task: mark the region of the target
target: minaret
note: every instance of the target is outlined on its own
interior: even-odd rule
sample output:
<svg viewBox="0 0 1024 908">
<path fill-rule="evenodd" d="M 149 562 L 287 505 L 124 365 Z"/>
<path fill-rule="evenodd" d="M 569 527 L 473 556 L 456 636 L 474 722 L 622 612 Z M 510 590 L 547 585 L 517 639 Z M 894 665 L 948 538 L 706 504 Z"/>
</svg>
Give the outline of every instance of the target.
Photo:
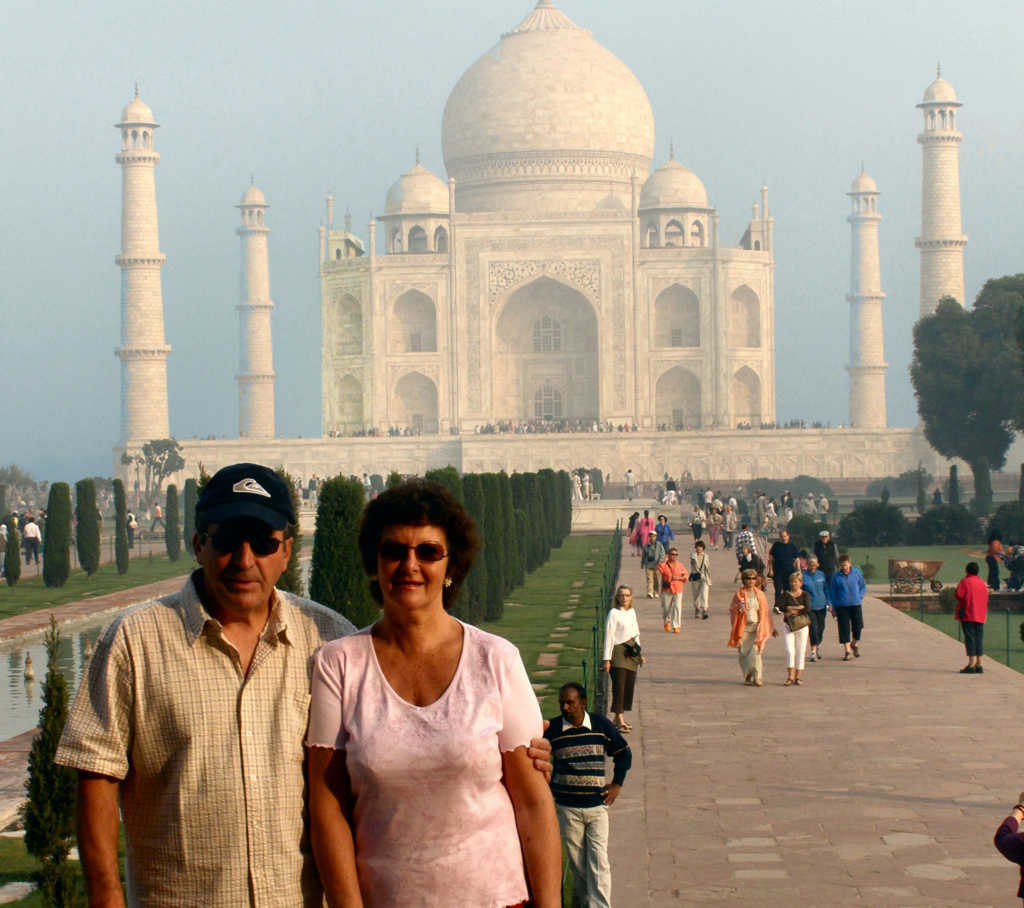
<svg viewBox="0 0 1024 908">
<path fill-rule="evenodd" d="M 241 304 L 237 308 L 240 324 L 240 363 L 237 378 L 239 389 L 239 436 L 245 438 L 273 438 L 275 433 L 274 396 L 274 379 L 271 322 L 272 303 L 269 288 L 268 241 L 269 229 L 264 225 L 267 206 L 263 193 L 253 183 L 247 190 L 240 201 L 241 225 L 236 232 L 241 238 L 242 268 Z"/>
<path fill-rule="evenodd" d="M 938 72 L 937 77 L 926 89 L 922 103 L 916 106 L 923 111 L 924 131 L 916 139 L 923 146 L 922 223 L 921 234 L 915 244 L 921 251 L 920 294 L 920 317 L 931 314 L 943 296 L 952 296 L 963 305 L 965 301 L 963 266 L 963 251 L 968 239 L 962 232 L 959 177 L 959 147 L 963 138 L 956 125 L 956 111 L 961 106 L 952 87 Z"/>
<path fill-rule="evenodd" d="M 850 289 L 847 299 L 851 305 L 850 344 L 850 426 L 861 429 L 886 427 L 885 373 L 882 306 L 885 295 L 881 290 L 878 233 L 881 216 L 877 209 L 878 191 L 875 181 L 863 171 L 855 179 L 848 194 L 852 202 L 852 210 L 847 220 L 851 225 L 851 266 Z"/>
<path fill-rule="evenodd" d="M 166 361 L 170 350 L 164 339 L 161 272 L 166 257 L 160 252 L 155 187 L 155 166 L 161 158 L 154 150 L 154 130 L 158 128 L 150 108 L 139 99 L 136 87 L 136 96 L 126 107 L 118 124 L 122 139 L 121 152 L 114 158 L 122 167 L 122 252 L 115 260 L 122 270 L 121 293 L 121 345 L 115 352 L 121 362 L 121 444 L 140 443 L 169 437 Z"/>
</svg>

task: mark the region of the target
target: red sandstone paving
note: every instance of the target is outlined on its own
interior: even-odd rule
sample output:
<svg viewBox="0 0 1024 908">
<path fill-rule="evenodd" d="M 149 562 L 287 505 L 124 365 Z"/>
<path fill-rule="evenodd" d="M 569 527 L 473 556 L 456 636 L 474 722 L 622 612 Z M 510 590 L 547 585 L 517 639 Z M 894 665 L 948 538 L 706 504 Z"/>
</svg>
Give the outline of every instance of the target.
<svg viewBox="0 0 1024 908">
<path fill-rule="evenodd" d="M 713 552 L 712 618 L 695 622 L 685 608 L 682 635 L 664 634 L 657 601 L 636 598 L 647 665 L 641 669 L 632 721 L 633 769 L 612 811 L 611 842 L 614 904 L 626 906 L 685 904 L 933 906 L 1014 904 L 1019 870 L 995 852 L 991 837 L 1024 784 L 1024 730 L 1016 720 L 1024 690 L 1024 676 L 988 660 L 984 676 L 959 676 L 958 669 L 966 662 L 961 644 L 872 598 L 866 603 L 862 658 L 844 664 L 831 617 L 823 646 L 827 661 L 807 665 L 802 688 L 780 686 L 786 675 L 782 639 L 767 644 L 764 688 L 744 687 L 735 651 L 728 649 L 728 602 L 734 590 L 732 553 Z M 639 564 L 623 553 L 621 582 L 644 589 Z"/>
</svg>

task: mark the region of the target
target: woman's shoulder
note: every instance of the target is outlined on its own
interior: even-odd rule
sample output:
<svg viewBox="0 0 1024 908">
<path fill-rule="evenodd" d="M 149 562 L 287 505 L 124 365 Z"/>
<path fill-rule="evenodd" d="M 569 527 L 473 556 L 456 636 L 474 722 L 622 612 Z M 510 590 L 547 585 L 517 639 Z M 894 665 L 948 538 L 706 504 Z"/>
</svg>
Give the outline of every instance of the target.
<svg viewBox="0 0 1024 908">
<path fill-rule="evenodd" d="M 460 621 L 464 628 L 465 640 L 476 650 L 488 655 L 492 655 L 504 660 L 521 658 L 518 648 L 508 640 L 495 634 L 487 632 L 473 625 Z"/>
<path fill-rule="evenodd" d="M 371 644 L 371 635 L 372 625 L 342 637 L 330 641 L 324 644 L 317 652 L 322 659 L 332 659 L 337 660 L 357 652 L 365 651 Z"/>
</svg>

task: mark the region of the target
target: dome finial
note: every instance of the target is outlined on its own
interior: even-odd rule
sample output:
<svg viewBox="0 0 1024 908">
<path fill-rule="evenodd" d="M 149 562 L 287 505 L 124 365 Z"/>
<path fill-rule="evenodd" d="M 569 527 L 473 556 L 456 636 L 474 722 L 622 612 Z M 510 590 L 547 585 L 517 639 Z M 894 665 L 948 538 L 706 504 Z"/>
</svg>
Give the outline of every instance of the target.
<svg viewBox="0 0 1024 908">
<path fill-rule="evenodd" d="M 137 80 L 134 84 L 134 95 L 135 99 L 139 99 L 139 85 Z"/>
<path fill-rule="evenodd" d="M 941 78 L 941 63 L 937 61 L 936 74 L 936 78 Z"/>
<path fill-rule="evenodd" d="M 250 185 L 255 185 L 254 174 L 255 173 L 251 172 L 250 179 Z"/>
<path fill-rule="evenodd" d="M 674 140 L 670 140 L 670 144 L 669 157 L 670 160 L 675 160 L 674 149 Z"/>
<path fill-rule="evenodd" d="M 554 8 L 553 0 L 538 0 L 535 8 L 539 9 L 542 8 Z"/>
<path fill-rule="evenodd" d="M 418 166 L 421 162 L 420 146 L 417 145 L 415 151 L 415 162 Z"/>
</svg>

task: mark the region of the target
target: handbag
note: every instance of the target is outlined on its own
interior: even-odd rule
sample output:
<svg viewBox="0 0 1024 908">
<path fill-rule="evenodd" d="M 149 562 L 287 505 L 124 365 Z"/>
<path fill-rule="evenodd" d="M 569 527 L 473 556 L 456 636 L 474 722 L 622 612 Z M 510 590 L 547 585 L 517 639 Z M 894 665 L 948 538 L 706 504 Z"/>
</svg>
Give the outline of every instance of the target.
<svg viewBox="0 0 1024 908">
<path fill-rule="evenodd" d="M 639 663 L 642 657 L 642 649 L 640 644 L 639 644 L 634 637 L 633 639 L 622 644 L 625 655 L 632 660 Z"/>
<path fill-rule="evenodd" d="M 786 625 L 791 632 L 795 632 L 811 624 L 811 617 L 805 613 L 799 613 L 785 618 Z"/>
</svg>

